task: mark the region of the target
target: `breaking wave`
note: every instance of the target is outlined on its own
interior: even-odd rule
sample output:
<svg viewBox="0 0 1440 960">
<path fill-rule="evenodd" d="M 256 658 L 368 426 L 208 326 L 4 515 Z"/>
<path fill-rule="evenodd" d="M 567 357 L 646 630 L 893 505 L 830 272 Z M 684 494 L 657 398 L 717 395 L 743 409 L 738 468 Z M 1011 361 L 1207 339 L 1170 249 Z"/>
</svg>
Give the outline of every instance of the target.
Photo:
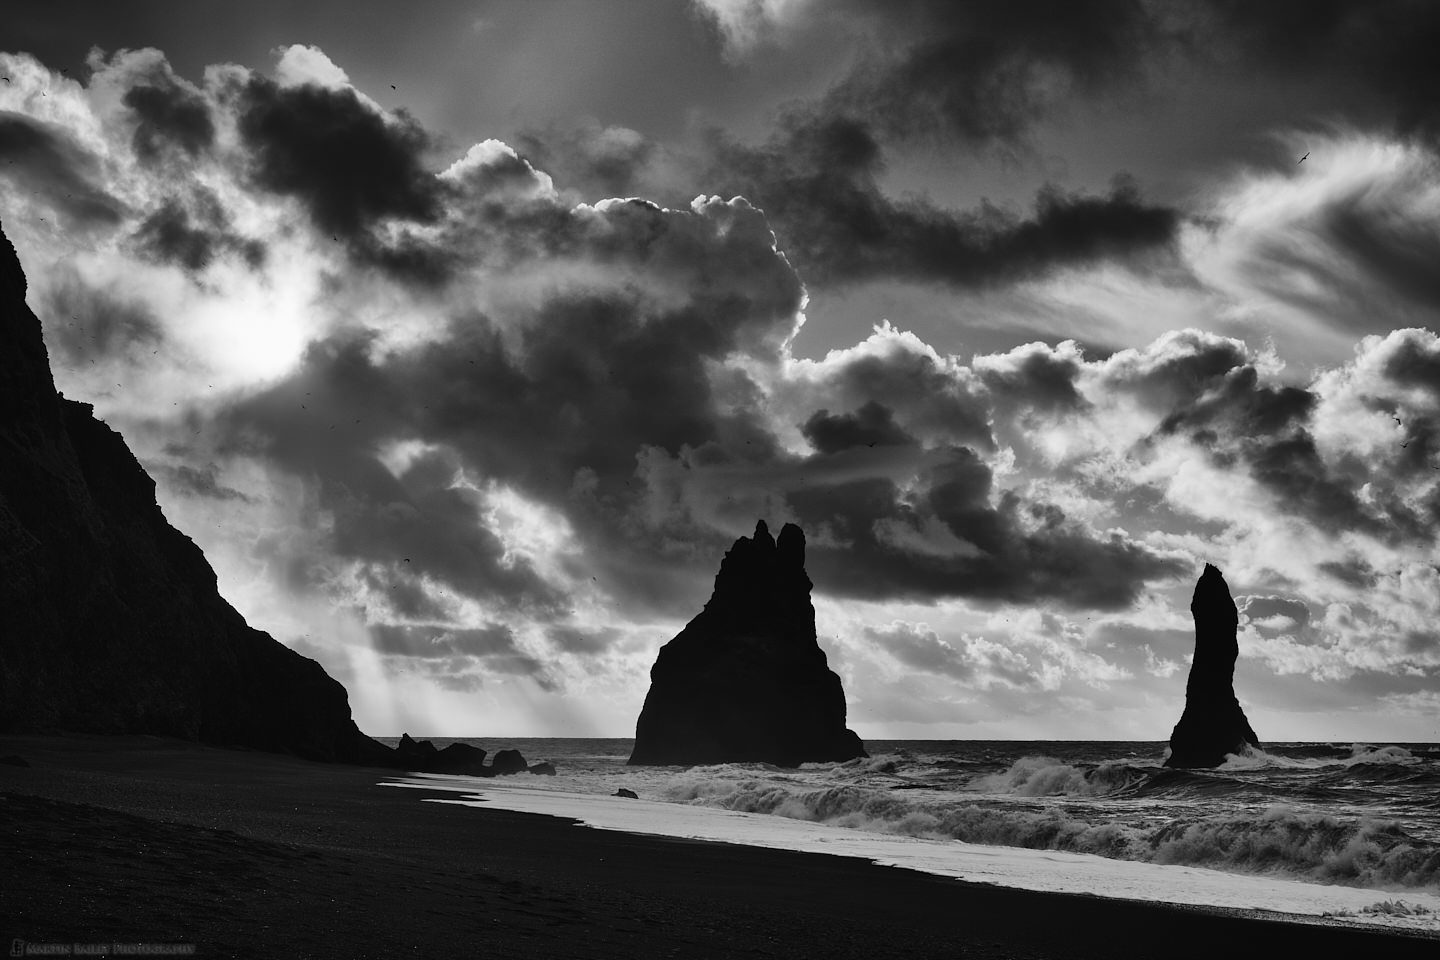
<svg viewBox="0 0 1440 960">
<path fill-rule="evenodd" d="M 1114 794 L 1136 785 L 1145 778 L 1146 772 L 1123 761 L 1109 761 L 1087 769 L 1047 757 L 1023 757 L 1015 762 L 1004 772 L 979 777 L 967 784 L 965 789 L 977 792 L 1031 797 L 1052 796 L 1104 796 Z"/>
<path fill-rule="evenodd" d="M 1065 809 L 1019 809 L 976 802 L 911 802 L 888 790 L 851 785 L 808 790 L 762 780 L 718 780 L 698 776 L 673 785 L 664 792 L 665 799 L 906 836 L 1092 854 L 1112 858 L 1223 869 L 1353 885 L 1389 888 L 1432 888 L 1440 886 L 1440 846 L 1413 839 L 1396 822 L 1363 818 L 1351 820 L 1302 812 L 1284 805 L 1273 805 L 1262 811 L 1184 818 L 1149 827 L 1088 820 Z M 1013 768 L 1000 777 L 1020 794 L 1058 787 L 1075 790 L 1102 790 L 1129 772 L 1109 772 L 1098 778 L 1048 765 L 1028 775 Z"/>
<path fill-rule="evenodd" d="M 1304 810 L 1306 800 L 1358 798 L 1396 782 L 1422 786 L 1437 774 L 1416 769 L 1419 762 L 1407 749 L 1356 744 L 1347 756 L 1293 758 L 1261 753 L 1237 757 L 1216 771 L 1173 770 L 1131 759 L 1088 764 L 1030 755 L 987 773 L 892 754 L 806 771 L 789 771 L 757 765 L 697 767 L 670 777 L 657 793 L 662 799 L 918 838 L 1056 850 L 1130 860 L 1201 867 L 1388 889 L 1440 888 L 1440 844 L 1413 835 L 1395 818 L 1375 815 L 1349 816 Z M 1297 803 L 1275 802 L 1276 797 L 1297 797 Z"/>
</svg>

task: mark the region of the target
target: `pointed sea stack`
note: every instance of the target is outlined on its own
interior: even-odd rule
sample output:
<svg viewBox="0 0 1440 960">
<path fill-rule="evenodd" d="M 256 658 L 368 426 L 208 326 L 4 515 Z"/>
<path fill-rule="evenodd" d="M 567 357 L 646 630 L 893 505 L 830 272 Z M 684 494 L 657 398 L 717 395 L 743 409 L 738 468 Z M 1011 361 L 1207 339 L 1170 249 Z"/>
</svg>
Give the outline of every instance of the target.
<svg viewBox="0 0 1440 960">
<path fill-rule="evenodd" d="M 1165 762 L 1166 767 L 1189 768 L 1212 768 L 1224 763 L 1227 754 L 1239 753 L 1247 745 L 1259 747 L 1259 742 L 1234 694 L 1233 675 L 1238 653 L 1237 639 L 1238 613 L 1223 576 L 1217 568 L 1207 564 L 1195 587 L 1191 607 L 1196 633 L 1196 644 L 1186 691 L 1186 707 L 1170 738 L 1170 755 Z"/>
<path fill-rule="evenodd" d="M 797 525 L 786 524 L 777 543 L 761 520 L 752 537 L 738 539 L 724 557 L 709 603 L 675 638 L 662 647 L 651 672 L 652 683 L 638 722 L 630 764 L 699 764 L 759 761 L 794 767 L 803 762 L 841 761 L 867 756 L 858 735 L 845 728 L 846 706 L 841 682 L 817 642 L 811 583 L 804 569 L 804 534 Z"/>
<path fill-rule="evenodd" d="M 391 764 L 393 752 L 360 733 L 352 719 L 345 689 L 318 665 L 250 626 L 217 592 L 216 575 L 195 543 L 170 526 L 155 499 L 155 485 L 118 434 L 93 416 L 93 406 L 57 395 L 39 321 L 25 303 L 26 280 L 10 242 L 0 232 L 0 731 L 152 734 L 296 754 L 314 759 Z"/>
</svg>

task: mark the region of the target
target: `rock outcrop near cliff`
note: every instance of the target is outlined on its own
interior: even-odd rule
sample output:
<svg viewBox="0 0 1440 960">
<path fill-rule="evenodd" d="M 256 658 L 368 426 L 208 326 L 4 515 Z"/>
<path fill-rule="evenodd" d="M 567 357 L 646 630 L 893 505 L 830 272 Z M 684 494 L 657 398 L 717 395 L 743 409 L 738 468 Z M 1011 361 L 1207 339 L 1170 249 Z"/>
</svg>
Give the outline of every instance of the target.
<svg viewBox="0 0 1440 960">
<path fill-rule="evenodd" d="M 1238 652 L 1237 634 L 1238 612 L 1222 574 L 1216 567 L 1207 564 L 1196 585 L 1191 604 L 1196 633 L 1195 650 L 1186 690 L 1186 706 L 1170 740 L 1170 755 L 1165 762 L 1167 767 L 1190 768 L 1216 767 L 1225 761 L 1226 755 L 1240 752 L 1248 745 L 1259 747 L 1259 742 L 1234 693 L 1233 678 Z"/>
<path fill-rule="evenodd" d="M 155 486 L 118 434 L 93 416 L 93 406 L 63 398 L 55 389 L 39 321 L 25 303 L 26 281 L 9 240 L 0 233 L 0 731 L 144 733 L 290 753 L 317 759 L 394 764 L 391 751 L 360 733 L 351 717 L 346 690 L 319 665 L 253 628 L 218 594 L 215 574 L 196 544 L 169 525 L 155 499 Z"/>
<path fill-rule="evenodd" d="M 630 764 L 697 764 L 756 761 L 792 766 L 809 761 L 842 761 L 866 755 L 859 737 L 845 727 L 846 707 L 842 685 L 817 642 L 811 583 L 804 569 L 804 535 L 798 526 L 787 524 L 776 541 L 761 520 L 752 537 L 738 539 L 724 557 L 709 603 L 675 638 L 662 647 L 651 672 L 652 683 L 638 722 Z"/>
</svg>

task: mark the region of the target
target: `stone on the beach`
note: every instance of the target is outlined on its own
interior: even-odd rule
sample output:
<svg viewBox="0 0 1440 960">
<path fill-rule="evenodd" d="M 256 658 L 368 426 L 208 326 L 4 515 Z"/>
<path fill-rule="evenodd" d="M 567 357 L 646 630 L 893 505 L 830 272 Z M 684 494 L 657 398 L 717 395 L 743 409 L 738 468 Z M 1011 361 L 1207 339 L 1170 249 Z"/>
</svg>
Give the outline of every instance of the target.
<svg viewBox="0 0 1440 960">
<path fill-rule="evenodd" d="M 1238 653 L 1237 633 L 1238 613 L 1221 571 L 1207 563 L 1193 594 L 1191 609 L 1195 624 L 1196 644 L 1186 690 L 1186 705 L 1170 739 L 1170 754 L 1165 761 L 1165 766 L 1180 768 L 1209 768 L 1221 765 L 1228 754 L 1241 753 L 1248 745 L 1258 747 L 1259 743 L 1234 693 L 1233 676 Z"/>
<path fill-rule="evenodd" d="M 740 537 L 723 558 L 710 600 L 676 637 L 663 646 L 651 671 L 652 683 L 639 719 L 630 764 L 699 764 L 756 761 L 792 766 L 809 761 L 843 761 L 867 755 L 858 736 L 845 727 L 846 705 L 841 682 L 817 642 L 811 582 L 804 568 L 805 535 L 797 525 L 786 524 L 776 542 L 762 519 L 751 537 Z"/>
<path fill-rule="evenodd" d="M 633 799 L 639 799 L 638 794 L 631 790 L 630 789 L 621 787 L 612 796 Z"/>
<path fill-rule="evenodd" d="M 405 732 L 395 750 L 396 765 L 412 771 L 458 775 L 485 776 L 490 774 L 491 769 L 483 764 L 488 751 L 457 741 L 438 751 L 430 740 L 415 740 Z"/>
<path fill-rule="evenodd" d="M 425 769 L 429 772 L 460 775 L 484 776 L 485 771 L 484 763 L 488 751 L 464 743 L 454 742 L 437 752 L 429 760 Z"/>
<path fill-rule="evenodd" d="M 542 761 L 529 766 L 528 772 L 535 775 L 542 775 L 555 776 L 555 768 L 550 762 Z"/>
<path fill-rule="evenodd" d="M 29 762 L 19 755 L 8 755 L 0 758 L 0 764 L 9 765 L 19 767 L 30 767 Z"/>
<path fill-rule="evenodd" d="M 26 280 L 10 241 L 0 233 L 0 490 L 0 731 L 152 734 L 336 760 L 383 764 L 391 762 L 392 752 L 360 733 L 352 719 L 346 690 L 317 664 L 250 626 L 218 592 L 215 573 L 194 541 L 171 527 L 156 501 L 155 485 L 117 433 L 94 417 L 92 405 L 67 399 L 56 392 L 40 322 L 25 302 Z"/>
<path fill-rule="evenodd" d="M 487 770 L 492 775 L 504 775 L 527 772 L 528 765 L 520 751 L 512 749 L 498 750 L 491 765 Z"/>
<path fill-rule="evenodd" d="M 396 748 L 397 755 L 403 760 L 416 763 L 425 763 L 438 752 L 430 740 L 418 741 L 412 738 L 406 733 L 402 733 L 402 737 Z"/>
</svg>

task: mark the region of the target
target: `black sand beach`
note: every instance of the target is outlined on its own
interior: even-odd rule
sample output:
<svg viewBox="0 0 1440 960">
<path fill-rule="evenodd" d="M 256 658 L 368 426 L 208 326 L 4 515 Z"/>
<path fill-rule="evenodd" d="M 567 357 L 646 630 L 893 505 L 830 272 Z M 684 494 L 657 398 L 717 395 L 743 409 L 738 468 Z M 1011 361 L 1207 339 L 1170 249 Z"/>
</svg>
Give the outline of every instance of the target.
<svg viewBox="0 0 1440 960">
<path fill-rule="evenodd" d="M 0 936 L 37 943 L 194 943 L 197 956 L 349 958 L 427 957 L 896 957 L 1057 958 L 1323 955 L 1434 957 L 1434 939 L 1099 899 L 998 889 L 843 858 L 580 829 L 555 818 L 421 802 L 424 792 L 378 787 L 388 772 L 146 737 L 38 737 L 0 736 L 0 756 L 19 754 L 31 767 L 0 765 Z"/>
</svg>

